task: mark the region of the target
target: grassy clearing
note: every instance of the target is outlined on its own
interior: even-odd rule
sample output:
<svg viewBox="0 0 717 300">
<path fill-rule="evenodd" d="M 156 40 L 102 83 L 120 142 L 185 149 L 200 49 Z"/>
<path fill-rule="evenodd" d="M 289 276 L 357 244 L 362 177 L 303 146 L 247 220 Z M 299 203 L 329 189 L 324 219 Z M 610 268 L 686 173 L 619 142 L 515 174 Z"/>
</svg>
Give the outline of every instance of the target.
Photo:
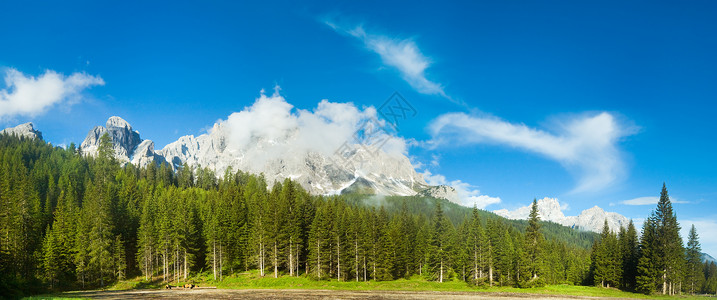
<svg viewBox="0 0 717 300">
<path fill-rule="evenodd" d="M 258 270 L 225 277 L 222 281 L 214 281 L 212 274 L 206 273 L 195 276 L 187 280 L 171 284 L 176 286 L 186 283 L 192 283 L 202 286 L 214 286 L 221 289 L 312 289 L 335 290 L 364 290 L 407 291 L 426 291 L 508 293 L 559 295 L 626 298 L 657 299 L 705 299 L 709 297 L 697 296 L 669 296 L 653 295 L 649 296 L 612 289 L 584 286 L 562 285 L 551 285 L 539 288 L 489 287 L 479 287 L 471 286 L 464 282 L 455 280 L 442 283 L 426 280 L 418 275 L 408 279 L 401 279 L 393 281 L 377 282 L 372 281 L 366 282 L 326 280 L 318 281 L 305 277 L 299 277 L 281 276 L 275 279 L 270 275 L 263 277 L 259 276 Z M 149 282 L 140 277 L 131 280 L 121 281 L 107 289 L 112 290 L 149 289 L 156 289 L 165 287 L 159 280 Z M 25 299 L 78 299 L 76 298 L 66 298 L 61 294 L 31 297 Z"/>
<path fill-rule="evenodd" d="M 303 277 L 280 276 L 279 278 L 274 278 L 270 275 L 263 277 L 259 276 L 258 271 L 252 271 L 226 277 L 221 281 L 214 281 L 209 273 L 193 278 L 193 282 L 224 289 L 317 289 L 340 290 L 385 290 L 408 291 L 445 291 L 468 292 L 516 293 L 587 296 L 598 297 L 657 299 L 703 299 L 708 297 L 694 296 L 676 296 L 646 295 L 621 291 L 617 289 L 613 289 L 585 286 L 563 285 L 551 285 L 539 288 L 489 287 L 475 287 L 461 281 L 449 281 L 442 283 L 426 280 L 419 276 L 415 276 L 409 279 L 401 279 L 393 281 L 378 282 L 372 281 L 366 282 L 326 280 L 318 281 Z"/>
</svg>

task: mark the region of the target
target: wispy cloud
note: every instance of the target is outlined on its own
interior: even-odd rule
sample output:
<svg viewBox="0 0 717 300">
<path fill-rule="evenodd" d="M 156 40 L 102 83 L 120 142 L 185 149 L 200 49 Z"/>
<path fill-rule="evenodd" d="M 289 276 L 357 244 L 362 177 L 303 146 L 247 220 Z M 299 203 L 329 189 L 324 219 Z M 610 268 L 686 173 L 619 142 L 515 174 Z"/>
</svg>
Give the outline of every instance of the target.
<svg viewBox="0 0 717 300">
<path fill-rule="evenodd" d="M 624 165 L 616 144 L 623 137 L 633 134 L 635 130 L 619 124 L 613 115 L 603 112 L 598 114 L 569 118 L 562 121 L 554 133 L 504 121 L 494 117 L 475 116 L 464 113 L 449 113 L 440 116 L 430 123 L 429 129 L 432 139 L 429 143 L 434 147 L 454 144 L 479 144 L 483 143 L 509 146 L 542 155 L 558 162 L 570 171 L 578 174 L 578 185 L 573 189 L 573 193 L 594 191 L 607 186 L 612 183 L 624 173 Z"/>
<path fill-rule="evenodd" d="M 620 203 L 626 205 L 640 206 L 641 205 L 655 205 L 659 202 L 659 197 L 649 196 L 645 197 L 640 197 L 628 200 L 621 201 Z M 670 199 L 672 203 L 685 204 L 690 202 L 688 201 L 680 200 L 676 198 L 672 197 Z"/>
<path fill-rule="evenodd" d="M 444 185 L 453 187 L 456 191 L 460 202 L 459 204 L 469 207 L 475 206 L 482 209 L 490 205 L 500 203 L 501 201 L 500 197 L 493 197 L 486 195 L 481 195 L 480 191 L 471 185 L 460 180 L 448 181 L 443 175 L 437 174 L 433 174 L 426 169 L 422 174 L 425 181 L 430 185 L 436 186 L 437 185 Z"/>
<path fill-rule="evenodd" d="M 323 22 L 337 32 L 351 36 L 360 40 L 367 49 L 379 55 L 384 65 L 394 68 L 400 73 L 402 78 L 413 88 L 420 93 L 431 95 L 438 95 L 453 101 L 445 92 L 443 86 L 439 83 L 428 79 L 426 75 L 426 69 L 431 65 L 431 60 L 421 52 L 414 40 L 408 39 L 393 38 L 386 35 L 369 33 L 364 29 L 362 25 L 343 27 L 329 20 Z"/>
<path fill-rule="evenodd" d="M 102 77 L 89 75 L 85 73 L 73 73 L 69 77 L 51 70 L 46 70 L 43 74 L 38 77 L 28 76 L 17 70 L 12 68 L 5 69 L 5 88 L 0 91 L 0 118 L 16 116 L 35 116 L 43 113 L 50 107 L 57 104 L 64 103 L 71 105 L 78 101 L 80 97 L 80 93 L 88 87 L 96 85 L 105 85 Z"/>
</svg>

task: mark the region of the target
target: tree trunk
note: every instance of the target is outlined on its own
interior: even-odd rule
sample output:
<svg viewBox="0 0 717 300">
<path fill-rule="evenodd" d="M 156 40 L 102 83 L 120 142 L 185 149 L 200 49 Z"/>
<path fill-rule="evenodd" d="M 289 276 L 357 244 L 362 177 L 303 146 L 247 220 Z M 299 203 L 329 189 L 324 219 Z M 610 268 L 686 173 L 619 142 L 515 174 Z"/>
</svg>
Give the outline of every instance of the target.
<svg viewBox="0 0 717 300">
<path fill-rule="evenodd" d="M 293 254 L 294 256 L 293 249 L 293 237 L 290 237 L 289 242 L 289 264 L 290 276 L 294 276 L 294 263 L 293 258 L 294 260 Z"/>
<path fill-rule="evenodd" d="M 489 266 L 489 286 L 492 286 L 493 280 L 493 270 L 492 266 L 493 265 Z"/>
<path fill-rule="evenodd" d="M 278 248 L 276 240 L 274 243 L 274 278 L 278 278 Z"/>
<path fill-rule="evenodd" d="M 222 281 L 223 279 L 223 253 L 222 244 L 220 240 L 219 249 L 219 265 L 220 263 L 219 272 L 219 280 Z"/>
<path fill-rule="evenodd" d="M 366 258 L 364 254 L 363 261 L 363 277 L 365 283 L 367 280 L 367 273 Z"/>
<path fill-rule="evenodd" d="M 476 280 L 478 279 L 478 257 L 477 252 L 474 246 L 474 274 L 473 279 Z"/>
<path fill-rule="evenodd" d="M 212 256 L 213 264 L 213 277 L 215 281 L 217 277 L 216 266 L 216 240 L 214 240 L 213 243 L 213 258 Z"/>
<path fill-rule="evenodd" d="M 441 257 L 440 265 L 439 282 L 443 283 L 443 260 Z"/>
<path fill-rule="evenodd" d="M 317 276 L 320 281 L 321 278 L 321 254 L 320 247 L 320 243 L 317 239 Z"/>
</svg>

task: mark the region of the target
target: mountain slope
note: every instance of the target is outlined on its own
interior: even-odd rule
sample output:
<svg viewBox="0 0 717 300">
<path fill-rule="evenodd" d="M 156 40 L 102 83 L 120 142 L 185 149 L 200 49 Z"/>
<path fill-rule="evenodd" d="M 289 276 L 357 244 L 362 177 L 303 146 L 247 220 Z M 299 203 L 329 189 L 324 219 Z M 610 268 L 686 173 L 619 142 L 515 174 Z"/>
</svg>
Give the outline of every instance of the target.
<svg viewBox="0 0 717 300">
<path fill-rule="evenodd" d="M 19 137 L 32 138 L 36 138 L 42 140 L 43 138 L 41 132 L 34 129 L 33 123 L 29 122 L 30 123 L 21 124 L 14 127 L 3 129 L 0 133 L 1 134 L 15 135 Z"/>
<path fill-rule="evenodd" d="M 618 231 L 620 227 L 626 228 L 629 223 L 629 219 L 619 214 L 612 212 L 607 212 L 597 206 L 582 211 L 580 215 L 576 216 L 565 216 L 557 199 L 547 197 L 537 201 L 539 215 L 542 220 L 554 222 L 566 226 L 587 231 L 598 232 L 602 231 L 605 219 L 608 221 L 608 225 L 612 231 Z M 524 206 L 512 211 L 505 209 L 492 211 L 495 213 L 506 218 L 515 220 L 522 219 L 527 219 L 530 211 L 530 206 Z"/>
<path fill-rule="evenodd" d="M 472 208 L 463 206 L 459 204 L 443 199 L 419 195 L 411 196 L 385 196 L 347 195 L 343 197 L 349 202 L 377 207 L 383 206 L 389 213 L 399 213 L 405 206 L 409 213 L 423 215 L 430 220 L 435 212 L 435 204 L 440 201 L 445 216 L 457 226 L 472 213 Z M 541 231 L 544 237 L 548 240 L 562 241 L 569 245 L 585 249 L 589 249 L 595 240 L 599 238 L 599 234 L 591 231 L 584 231 L 543 220 L 541 223 Z M 485 210 L 479 209 L 478 211 L 484 227 L 488 219 L 500 220 L 519 231 L 524 233 L 529 223 L 525 220 L 510 219 Z"/>
<path fill-rule="evenodd" d="M 255 138 L 244 148 L 239 149 L 228 146 L 228 141 L 232 138 L 229 130 L 219 122 L 208 133 L 198 136 L 184 136 L 158 151 L 154 150 L 154 143 L 149 140 L 142 140 L 137 132 L 122 118 L 114 116 L 109 119 L 104 127 L 98 126 L 90 131 L 81 146 L 81 151 L 87 155 L 95 155 L 101 136 L 106 132 L 111 137 L 117 159 L 123 163 L 131 163 L 141 167 L 151 163 L 167 163 L 175 169 L 179 168 L 184 164 L 195 167 L 208 167 L 220 176 L 229 168 L 257 174 L 263 174 L 269 184 L 289 178 L 299 183 L 312 194 L 321 195 L 357 192 L 368 194 L 412 196 L 429 187 L 423 179 L 415 170 L 406 156 L 390 154 L 371 146 L 353 145 L 350 151 L 338 155 L 330 156 L 317 152 L 307 151 L 291 151 L 295 138 L 290 131 L 288 135 L 275 139 Z"/>
</svg>

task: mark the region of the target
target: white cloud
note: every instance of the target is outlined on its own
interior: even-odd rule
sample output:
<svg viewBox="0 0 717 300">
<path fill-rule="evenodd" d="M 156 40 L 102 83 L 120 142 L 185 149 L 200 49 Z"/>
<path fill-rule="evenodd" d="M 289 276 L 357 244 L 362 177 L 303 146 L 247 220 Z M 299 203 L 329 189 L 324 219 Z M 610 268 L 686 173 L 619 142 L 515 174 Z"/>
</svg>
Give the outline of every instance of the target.
<svg viewBox="0 0 717 300">
<path fill-rule="evenodd" d="M 481 209 L 483 209 L 490 205 L 500 203 L 501 201 L 500 197 L 493 197 L 486 195 L 481 195 L 479 190 L 467 183 L 463 182 L 460 180 L 448 181 L 443 175 L 437 174 L 432 174 L 430 171 L 426 170 L 422 174 L 424 179 L 428 184 L 433 186 L 440 185 L 445 185 L 453 187 L 456 191 L 461 205 L 469 207 L 476 206 Z"/>
<path fill-rule="evenodd" d="M 279 93 L 280 89 L 276 87 L 274 93 L 268 97 L 263 91 L 253 104 L 239 112 L 232 113 L 226 120 L 220 120 L 213 130 L 228 130 L 227 147 L 233 150 L 239 150 L 244 159 L 251 162 L 258 169 L 262 169 L 264 164 L 278 157 L 287 157 L 288 152 L 293 154 L 289 157 L 303 157 L 301 153 L 315 152 L 331 157 L 345 143 L 356 143 L 354 135 L 367 120 L 378 120 L 376 109 L 372 107 L 357 108 L 353 103 L 337 103 L 323 100 L 312 110 L 296 109 Z M 380 131 L 378 135 L 386 140 L 381 149 L 388 154 L 396 156 L 407 154 L 407 141 L 388 132 Z M 266 145 L 257 147 L 257 144 Z"/>
<path fill-rule="evenodd" d="M 714 257 L 717 257 L 717 235 L 713 234 L 717 231 L 717 216 L 713 216 L 712 218 L 697 219 L 680 221 L 681 229 L 681 235 L 684 240 L 685 246 L 686 246 L 688 238 L 688 233 L 694 223 L 699 239 L 701 245 L 702 251 Z"/>
<path fill-rule="evenodd" d="M 640 198 L 636 198 L 628 200 L 621 201 L 620 203 L 626 205 L 650 205 L 657 204 L 659 197 L 638 197 Z"/>
<path fill-rule="evenodd" d="M 384 35 L 372 34 L 366 32 L 362 26 L 356 26 L 348 29 L 329 21 L 324 22 L 336 31 L 342 33 L 350 35 L 362 41 L 365 47 L 379 55 L 384 65 L 389 66 L 398 70 L 402 78 L 417 91 L 424 94 L 435 95 L 439 95 L 451 100 L 446 94 L 441 84 L 427 79 L 426 74 L 426 69 L 430 66 L 431 62 L 429 58 L 422 54 L 415 42 L 411 39 L 404 39 L 392 38 Z"/>
<path fill-rule="evenodd" d="M 85 73 L 73 73 L 69 77 L 51 70 L 46 70 L 45 73 L 38 77 L 28 76 L 13 68 L 8 68 L 5 72 L 5 88 L 0 91 L 0 118 L 9 117 L 18 115 L 23 116 L 34 116 L 42 114 L 50 107 L 54 105 L 64 103 L 70 105 L 80 100 L 80 93 L 85 89 L 94 85 L 105 85 L 102 77 L 89 75 Z"/>
<path fill-rule="evenodd" d="M 628 200 L 621 201 L 620 203 L 626 205 L 631 205 L 635 206 L 640 205 L 655 205 L 659 202 L 659 197 L 649 196 L 645 196 L 647 197 L 640 197 Z M 672 196 L 670 200 L 672 204 L 673 203 L 681 204 L 690 203 L 687 201 L 680 200 L 678 199 L 673 197 Z"/>
<path fill-rule="evenodd" d="M 609 185 L 622 175 L 624 171 L 622 159 L 616 145 L 621 138 L 633 134 L 635 130 L 622 128 L 611 114 L 604 112 L 593 115 L 572 118 L 559 125 L 555 133 L 529 127 L 523 124 L 514 124 L 492 117 L 471 116 L 465 113 L 450 113 L 442 115 L 432 121 L 428 127 L 433 139 L 428 143 L 437 146 L 461 143 L 468 144 L 478 144 L 482 143 L 504 145 L 543 155 L 558 162 L 570 171 L 578 174 L 578 183 L 572 192 L 581 192 L 594 191 Z"/>
</svg>

